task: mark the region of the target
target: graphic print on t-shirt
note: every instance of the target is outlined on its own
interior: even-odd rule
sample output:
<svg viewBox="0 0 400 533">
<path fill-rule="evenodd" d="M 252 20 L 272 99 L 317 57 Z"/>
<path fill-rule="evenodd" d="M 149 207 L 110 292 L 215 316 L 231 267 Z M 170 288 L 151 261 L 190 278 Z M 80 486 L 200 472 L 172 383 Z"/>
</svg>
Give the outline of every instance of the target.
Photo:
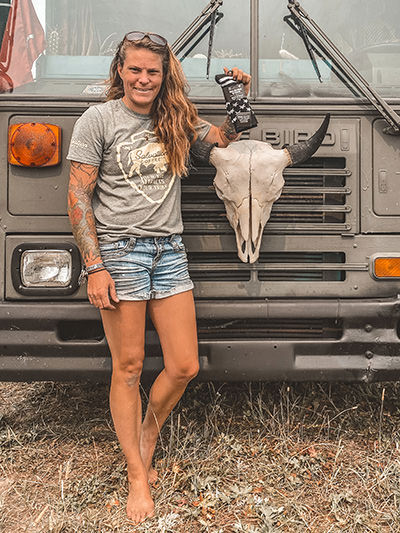
<svg viewBox="0 0 400 533">
<path fill-rule="evenodd" d="M 160 203 L 164 200 L 171 188 L 175 179 L 168 170 L 168 165 L 165 153 L 161 144 L 152 131 L 144 130 L 131 136 L 129 141 L 125 141 L 117 144 L 116 148 L 118 165 L 121 170 L 124 177 L 131 187 L 141 194 L 151 203 Z"/>
</svg>

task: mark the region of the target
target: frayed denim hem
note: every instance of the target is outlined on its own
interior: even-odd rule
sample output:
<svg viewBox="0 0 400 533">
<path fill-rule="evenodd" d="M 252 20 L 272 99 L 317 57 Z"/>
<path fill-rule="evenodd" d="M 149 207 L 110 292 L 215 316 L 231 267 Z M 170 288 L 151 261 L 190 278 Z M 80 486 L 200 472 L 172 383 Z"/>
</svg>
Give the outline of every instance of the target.
<svg viewBox="0 0 400 533">
<path fill-rule="evenodd" d="M 162 299 L 177 294 L 191 290 L 195 287 L 192 282 L 190 282 L 173 288 L 173 289 L 165 291 L 153 291 L 134 295 L 130 295 L 122 294 L 117 291 L 117 295 L 120 301 L 146 301 L 154 299 Z"/>
</svg>

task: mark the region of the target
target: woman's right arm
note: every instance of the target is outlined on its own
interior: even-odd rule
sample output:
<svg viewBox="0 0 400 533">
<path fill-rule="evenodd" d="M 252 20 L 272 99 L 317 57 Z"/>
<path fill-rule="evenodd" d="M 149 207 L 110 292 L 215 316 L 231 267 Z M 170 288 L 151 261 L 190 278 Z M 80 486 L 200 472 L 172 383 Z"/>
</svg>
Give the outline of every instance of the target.
<svg viewBox="0 0 400 533">
<path fill-rule="evenodd" d="M 98 174 L 98 168 L 88 164 L 79 163 L 75 161 L 71 161 L 71 166 L 68 196 L 68 213 L 74 237 L 86 266 L 102 263 L 99 247 L 92 205 L 92 198 Z M 116 294 L 114 281 L 106 270 L 93 273 L 88 276 L 88 285 L 87 289 L 89 301 L 98 308 L 109 309 L 115 309 L 110 300 L 119 301 Z"/>
</svg>

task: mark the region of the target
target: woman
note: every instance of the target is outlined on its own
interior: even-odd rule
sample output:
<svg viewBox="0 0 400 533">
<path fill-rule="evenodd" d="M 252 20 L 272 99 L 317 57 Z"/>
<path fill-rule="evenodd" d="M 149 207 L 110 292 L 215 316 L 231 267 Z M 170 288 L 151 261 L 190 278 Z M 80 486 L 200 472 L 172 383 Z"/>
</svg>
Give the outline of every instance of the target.
<svg viewBox="0 0 400 533">
<path fill-rule="evenodd" d="M 111 351 L 113 367 L 110 395 L 110 407 L 117 435 L 127 462 L 129 489 L 127 514 L 136 524 L 153 515 L 154 505 L 148 486 L 157 476 L 151 465 L 158 434 L 167 417 L 182 395 L 188 383 L 198 373 L 197 333 L 191 281 L 188 274 L 186 254 L 181 238 L 180 177 L 186 174 L 190 142 L 198 138 L 226 147 L 237 135 L 228 118 L 219 128 L 199 119 L 196 109 L 186 96 L 186 82 L 180 65 L 164 38 L 156 34 L 135 31 L 127 34 L 119 45 L 111 65 L 110 82 L 107 102 L 89 108 L 76 123 L 68 155 L 71 165 L 68 210 L 74 236 L 79 247 L 88 273 L 88 297 L 90 302 L 100 309 L 106 337 Z M 158 333 L 163 351 L 164 368 L 152 385 L 147 411 L 142 424 L 142 415 L 139 383 L 144 356 L 145 320 L 146 308 Z M 243 83 L 248 94 L 251 77 L 234 67 L 233 76 Z"/>
</svg>

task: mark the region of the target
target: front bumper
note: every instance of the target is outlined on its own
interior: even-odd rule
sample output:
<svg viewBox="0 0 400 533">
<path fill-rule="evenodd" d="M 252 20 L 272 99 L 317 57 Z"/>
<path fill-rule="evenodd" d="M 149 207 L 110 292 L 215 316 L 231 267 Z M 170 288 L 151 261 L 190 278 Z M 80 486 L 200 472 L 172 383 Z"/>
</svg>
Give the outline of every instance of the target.
<svg viewBox="0 0 400 533">
<path fill-rule="evenodd" d="M 285 380 L 292 381 L 331 380 L 368 382 L 400 379 L 400 299 L 367 299 L 289 300 L 252 300 L 198 301 L 196 305 L 199 328 L 200 380 Z M 99 312 L 87 303 L 18 302 L 0 304 L 0 379 L 4 381 L 67 380 L 89 379 L 98 381 L 109 379 L 111 371 L 111 358 L 102 330 Z M 284 328 L 300 319 L 305 323 L 327 319 L 338 325 L 336 338 L 309 336 L 306 329 L 298 338 L 295 330 Z M 162 354 L 156 334 L 150 328 L 146 337 L 146 354 L 143 373 L 150 376 L 162 369 Z M 269 324 L 275 324 L 275 328 L 265 337 L 253 330 L 250 336 L 246 336 L 246 322 L 262 326 L 261 331 Z M 216 325 L 210 329 L 201 327 L 202 322 Z M 243 326 L 238 334 L 235 325 L 240 322 Z M 282 324 L 282 330 L 277 334 L 276 324 Z M 233 324 L 231 337 L 227 327 Z"/>
</svg>

